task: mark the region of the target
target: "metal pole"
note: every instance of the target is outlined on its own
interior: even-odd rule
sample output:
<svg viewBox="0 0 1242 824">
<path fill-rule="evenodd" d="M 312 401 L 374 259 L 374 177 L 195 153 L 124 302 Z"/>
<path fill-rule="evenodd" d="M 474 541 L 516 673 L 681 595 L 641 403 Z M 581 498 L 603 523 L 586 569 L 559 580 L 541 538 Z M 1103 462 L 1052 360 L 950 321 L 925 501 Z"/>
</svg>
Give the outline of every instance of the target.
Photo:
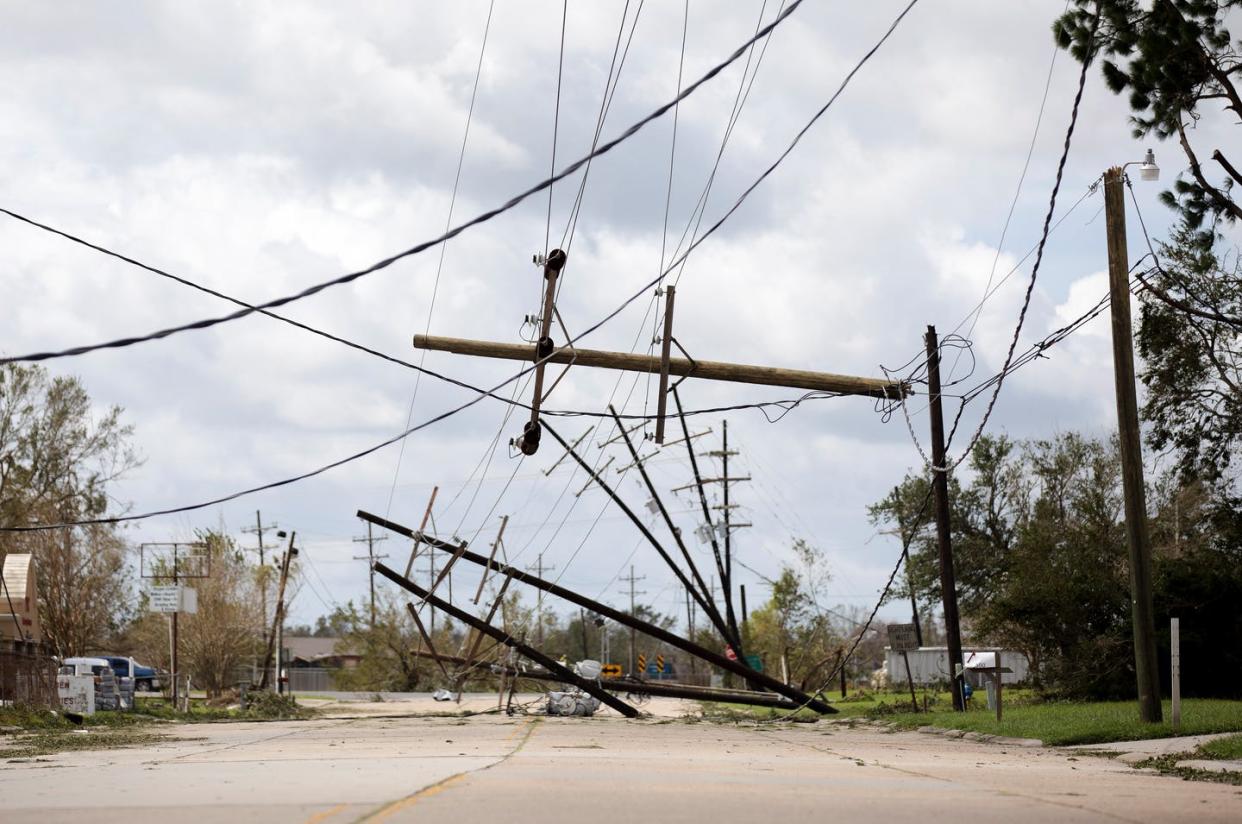
<svg viewBox="0 0 1242 824">
<path fill-rule="evenodd" d="M 1171 724 L 1174 732 L 1178 732 L 1181 724 L 1180 656 L 1180 619 L 1175 617 L 1171 619 L 1170 631 L 1171 649 Z"/>
<path fill-rule="evenodd" d="M 178 623 L 179 609 L 174 609 L 171 618 L 171 659 L 170 663 L 172 679 L 171 697 L 174 713 L 179 706 L 179 678 L 178 655 L 179 634 Z M 178 546 L 174 542 L 173 549 L 173 560 L 172 573 L 174 587 L 179 586 L 178 569 Z M 180 607 L 180 602 L 175 606 Z"/>
<path fill-rule="evenodd" d="M 958 711 L 965 711 L 961 677 L 958 671 L 963 662 L 961 644 L 960 626 L 953 559 L 944 433 L 938 340 L 935 327 L 929 324 L 925 338 L 928 361 L 928 385 L 931 431 L 933 487 L 939 551 L 941 588 L 949 658 L 949 670 L 953 691 L 953 708 Z"/>
<path fill-rule="evenodd" d="M 1126 526 L 1130 565 L 1132 622 L 1139 709 L 1142 721 L 1155 724 L 1162 720 L 1159 677 L 1157 664 L 1151 572 L 1151 550 L 1147 524 L 1141 444 L 1136 393 L 1130 305 L 1129 276 L 1123 191 L 1123 169 L 1114 166 L 1104 173 L 1105 204 L 1115 382 Z"/>
</svg>

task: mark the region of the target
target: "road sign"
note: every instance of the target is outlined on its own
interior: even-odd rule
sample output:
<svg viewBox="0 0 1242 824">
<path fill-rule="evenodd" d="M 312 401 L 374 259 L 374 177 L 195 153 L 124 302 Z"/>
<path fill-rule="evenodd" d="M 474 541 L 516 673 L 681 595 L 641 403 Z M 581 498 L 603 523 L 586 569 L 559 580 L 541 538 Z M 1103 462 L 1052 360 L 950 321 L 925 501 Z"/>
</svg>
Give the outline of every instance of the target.
<svg viewBox="0 0 1242 824">
<path fill-rule="evenodd" d="M 643 654 L 639 654 L 637 657 L 636 668 L 639 673 L 644 672 L 647 667 L 646 660 L 646 656 Z"/>
<path fill-rule="evenodd" d="M 745 662 L 750 669 L 761 673 L 765 670 L 761 659 L 758 655 L 750 654 L 745 654 Z"/>
<path fill-rule="evenodd" d="M 183 612 L 190 613 L 197 613 L 197 591 L 193 588 L 178 586 L 153 586 L 150 591 L 150 608 L 152 612 L 167 613 Z"/>
<path fill-rule="evenodd" d="M 889 646 L 895 652 L 905 652 L 919 649 L 915 624 L 908 624 L 889 624 L 887 628 Z"/>
<path fill-rule="evenodd" d="M 618 664 L 608 663 L 601 666 L 601 677 L 614 678 L 622 676 L 622 666 Z"/>
<path fill-rule="evenodd" d="M 663 655 L 658 655 L 656 658 L 656 664 L 657 672 L 665 672 L 665 659 Z"/>
</svg>

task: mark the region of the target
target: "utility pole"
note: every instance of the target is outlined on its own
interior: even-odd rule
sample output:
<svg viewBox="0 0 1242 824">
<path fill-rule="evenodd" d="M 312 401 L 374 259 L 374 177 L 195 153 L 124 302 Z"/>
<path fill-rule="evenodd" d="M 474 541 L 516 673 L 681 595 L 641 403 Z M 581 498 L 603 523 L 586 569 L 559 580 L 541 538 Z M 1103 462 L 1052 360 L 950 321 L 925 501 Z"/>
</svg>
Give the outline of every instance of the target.
<svg viewBox="0 0 1242 824">
<path fill-rule="evenodd" d="M 266 576 L 264 532 L 278 530 L 278 524 L 272 523 L 265 527 L 261 519 L 261 511 L 256 510 L 256 525 L 252 528 L 244 528 L 240 531 L 246 534 L 252 534 L 256 535 L 258 543 L 257 551 L 260 559 L 259 567 Z M 266 631 L 268 610 L 267 601 L 267 582 L 265 578 L 260 582 L 262 622 Z"/>
<path fill-rule="evenodd" d="M 542 616 L 542 607 L 543 593 L 541 590 L 537 595 L 536 619 L 537 623 L 537 645 L 542 648 L 544 641 L 544 634 Z M 536 565 L 526 567 L 527 571 L 534 571 L 537 577 L 542 579 L 545 570 L 555 570 L 555 566 L 545 566 L 543 563 L 543 552 L 538 553 Z"/>
<path fill-rule="evenodd" d="M 944 433 L 938 337 L 934 326 L 929 324 L 925 339 L 928 362 L 928 384 L 932 454 L 932 479 L 939 551 L 941 588 L 949 658 L 949 673 L 951 678 L 954 710 L 961 711 L 965 709 L 958 669 L 963 665 L 959 617 L 952 550 L 950 513 L 947 482 L 948 472 Z"/>
<path fill-rule="evenodd" d="M 636 594 L 646 594 L 645 591 L 635 591 L 635 585 L 637 581 L 645 580 L 645 576 L 635 576 L 634 568 L 631 564 L 629 576 L 621 576 L 620 580 L 629 582 L 630 612 L 631 617 L 636 617 Z M 636 630 L 632 625 L 630 631 L 629 656 L 629 674 L 633 676 L 640 675 L 635 672 L 636 666 Z"/>
<path fill-rule="evenodd" d="M 285 607 L 284 597 L 291 561 L 299 552 L 294 546 L 296 531 L 289 535 L 289 544 L 281 560 L 281 569 L 272 631 L 268 639 L 260 686 L 261 690 L 267 688 L 269 667 L 273 657 L 273 642 L 276 646 L 276 690 L 278 694 L 283 691 L 280 681 L 280 671 L 283 655 L 283 627 Z"/>
<path fill-rule="evenodd" d="M 1130 564 L 1132 625 L 1140 718 L 1146 723 L 1159 723 L 1162 719 L 1159 672 L 1157 665 L 1151 572 L 1151 551 L 1146 512 L 1141 442 L 1136 395 L 1123 186 L 1123 167 L 1112 167 L 1104 173 L 1104 187 L 1115 384 L 1127 538 Z"/>
<path fill-rule="evenodd" d="M 367 560 L 369 573 L 370 605 L 370 627 L 374 628 L 376 620 L 375 578 L 374 565 L 377 559 L 383 559 L 389 557 L 385 554 L 377 556 L 374 551 L 374 542 L 387 540 L 387 535 L 377 538 L 373 536 L 372 524 L 367 522 L 367 536 L 352 539 L 354 543 L 367 543 L 367 556 L 354 556 L 354 560 Z"/>
<path fill-rule="evenodd" d="M 898 536 L 902 543 L 903 551 L 903 562 L 905 566 L 912 613 L 912 619 L 915 629 L 917 642 L 920 648 L 924 645 L 921 624 L 919 618 L 914 580 L 910 568 L 909 545 L 913 538 L 913 533 L 908 537 L 906 533 L 901 506 L 900 487 L 894 487 L 893 497 L 898 527 Z"/>
</svg>

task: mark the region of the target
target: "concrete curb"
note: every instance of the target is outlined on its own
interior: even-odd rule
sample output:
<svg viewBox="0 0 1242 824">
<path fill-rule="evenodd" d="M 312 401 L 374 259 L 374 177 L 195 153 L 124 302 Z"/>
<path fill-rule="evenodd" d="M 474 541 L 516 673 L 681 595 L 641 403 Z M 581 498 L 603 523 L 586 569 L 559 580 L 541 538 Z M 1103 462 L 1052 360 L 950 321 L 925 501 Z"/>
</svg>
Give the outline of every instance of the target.
<svg viewBox="0 0 1242 824">
<path fill-rule="evenodd" d="M 1035 748 L 1040 748 L 1044 747 L 1043 741 L 1036 739 L 1008 737 L 976 732 L 932 726 L 925 726 L 915 729 L 919 733 L 933 735 L 938 735 L 943 737 L 1008 746 Z"/>
<path fill-rule="evenodd" d="M 1185 768 L 1218 773 L 1242 773 L 1242 761 L 1194 759 L 1176 762 L 1176 768 Z"/>
</svg>

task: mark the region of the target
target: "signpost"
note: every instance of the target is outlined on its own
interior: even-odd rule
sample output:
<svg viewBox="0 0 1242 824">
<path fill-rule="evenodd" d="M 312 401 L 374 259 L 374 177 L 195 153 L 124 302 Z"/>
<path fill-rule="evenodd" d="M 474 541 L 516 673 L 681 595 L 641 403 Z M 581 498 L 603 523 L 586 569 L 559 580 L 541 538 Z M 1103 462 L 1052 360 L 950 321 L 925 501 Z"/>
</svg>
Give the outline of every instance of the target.
<svg viewBox="0 0 1242 824">
<path fill-rule="evenodd" d="M 905 666 L 912 701 L 913 711 L 918 712 L 918 705 L 913 684 L 912 675 L 908 659 L 908 651 L 920 649 L 917 638 L 918 630 L 915 624 L 890 624 L 887 629 L 889 645 L 892 650 L 901 652 Z"/>
<path fill-rule="evenodd" d="M 618 678 L 622 676 L 622 666 L 614 663 L 608 663 L 601 666 L 601 676 L 608 678 Z"/>
<path fill-rule="evenodd" d="M 197 590 L 179 585 L 182 578 L 205 578 L 210 576 L 211 557 L 204 542 L 186 543 L 173 542 L 169 543 L 145 543 L 140 545 L 140 575 L 144 578 L 171 580 L 171 584 L 151 586 L 150 607 L 153 612 L 169 614 L 170 632 L 170 653 L 171 699 L 175 710 L 179 705 L 178 636 L 178 616 L 180 612 L 197 613 Z M 188 690 L 185 703 L 188 710 Z"/>
</svg>

